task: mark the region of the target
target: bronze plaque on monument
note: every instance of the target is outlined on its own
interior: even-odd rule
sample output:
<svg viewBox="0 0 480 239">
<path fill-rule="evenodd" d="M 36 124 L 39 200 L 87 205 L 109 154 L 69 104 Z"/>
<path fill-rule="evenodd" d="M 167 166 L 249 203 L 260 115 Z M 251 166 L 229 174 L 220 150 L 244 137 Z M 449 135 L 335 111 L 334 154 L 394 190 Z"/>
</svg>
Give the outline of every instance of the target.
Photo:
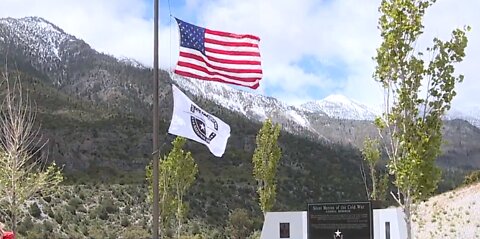
<svg viewBox="0 0 480 239">
<path fill-rule="evenodd" d="M 373 228 L 372 224 L 373 218 L 372 208 L 370 202 L 344 202 L 340 203 L 327 203 L 309 204 L 307 213 L 308 227 L 308 239 L 373 239 Z"/>
</svg>

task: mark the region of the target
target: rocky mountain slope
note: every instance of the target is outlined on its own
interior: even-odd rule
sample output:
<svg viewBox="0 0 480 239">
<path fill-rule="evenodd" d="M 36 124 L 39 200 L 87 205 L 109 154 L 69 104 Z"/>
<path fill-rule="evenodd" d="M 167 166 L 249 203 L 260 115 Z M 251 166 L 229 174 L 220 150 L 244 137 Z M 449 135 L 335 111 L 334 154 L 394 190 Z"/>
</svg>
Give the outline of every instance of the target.
<svg viewBox="0 0 480 239">
<path fill-rule="evenodd" d="M 356 120 L 367 120 L 371 121 L 375 119 L 379 114 L 380 116 L 380 111 L 372 108 L 360 103 L 353 101 L 342 95 L 331 95 L 321 100 L 308 102 L 301 105 L 303 108 L 311 112 L 318 112 L 327 114 L 329 117 L 334 118 Z"/>
<path fill-rule="evenodd" d="M 46 149 L 50 159 L 63 166 L 68 184 L 102 183 L 107 184 L 144 184 L 144 169 L 151 159 L 152 70 L 128 59 L 118 59 L 96 51 L 83 41 L 65 32 L 53 24 L 41 18 L 32 17 L 19 19 L 0 19 L 0 60 L 0 70 L 5 73 L 8 64 L 12 79 L 20 79 L 25 90 L 36 103 L 39 123 L 45 138 L 49 140 Z M 279 169 L 278 186 L 278 201 L 275 210 L 304 210 L 307 202 L 365 199 L 359 168 L 362 161 L 357 148 L 366 135 L 375 135 L 376 131 L 370 120 L 375 111 L 339 96 L 299 107 L 290 106 L 276 99 L 237 90 L 229 86 L 179 78 L 161 70 L 160 79 L 160 130 L 161 154 L 168 152 L 173 136 L 166 134 L 173 106 L 170 84 L 177 84 L 200 106 L 230 124 L 232 131 L 225 155 L 221 158 L 215 158 L 201 145 L 191 142 L 187 143 L 187 149 L 191 151 L 199 166 L 199 177 L 192 189 L 190 218 L 201 218 L 211 224 L 223 224 L 229 212 L 235 208 L 245 208 L 258 216 L 259 210 L 255 197 L 255 182 L 251 175 L 251 158 L 255 145 L 255 136 L 263 120 L 268 117 L 282 124 L 283 130 L 279 140 L 283 155 Z M 445 133 L 448 142 L 440 163 L 447 169 L 443 189 L 454 187 L 465 172 L 480 167 L 480 130 L 462 119 L 446 122 Z M 100 219 L 106 215 L 102 212 L 91 217 Z M 352 120 L 348 117 L 366 117 L 361 120 Z M 79 232 L 82 228 L 67 228 Z M 68 213 L 77 213 L 76 209 Z"/>
<path fill-rule="evenodd" d="M 311 137 L 333 143 L 347 144 L 356 147 L 361 147 L 366 136 L 378 138 L 378 133 L 371 120 L 380 114 L 379 110 L 348 99 L 340 95 L 333 95 L 322 100 L 303 104 L 299 107 L 291 106 L 276 99 L 239 90 L 224 84 L 186 79 L 172 75 L 173 80 L 186 90 L 195 95 L 204 97 L 231 110 L 241 114 L 252 120 L 260 121 L 268 117 L 281 124 L 285 130 L 298 135 L 307 135 Z M 458 166 L 465 169 L 480 168 L 480 126 L 475 126 L 476 120 L 473 114 L 460 114 L 453 109 L 446 117 L 444 129 L 445 143 L 443 147 L 444 153 L 440 159 L 440 164 L 444 166 Z"/>
<path fill-rule="evenodd" d="M 11 63 L 10 68 L 15 67 L 29 87 L 40 109 L 40 115 L 46 128 L 46 134 L 52 138 L 48 149 L 52 151 L 52 157 L 64 163 L 68 169 L 77 170 L 81 169 L 111 167 L 116 159 L 124 161 L 123 165 L 128 168 L 139 168 L 148 160 L 151 105 L 151 69 L 145 67 L 133 60 L 125 59 L 117 59 L 97 52 L 83 41 L 71 35 L 44 19 L 35 16 L 19 19 L 8 18 L 0 20 L 0 57 L 7 58 Z M 271 118 L 282 125 L 284 130 L 297 136 L 327 144 L 343 144 L 360 147 L 365 137 L 378 135 L 370 120 L 380 113 L 376 109 L 351 100 L 343 96 L 334 95 L 322 100 L 306 103 L 298 107 L 291 106 L 276 99 L 239 90 L 227 85 L 181 78 L 162 71 L 160 84 L 161 114 L 163 131 L 164 133 L 171 114 L 172 101 L 169 84 L 174 82 L 195 98 L 198 103 L 212 109 L 212 113 L 224 114 L 226 119 L 235 120 L 239 117 L 234 115 L 241 115 L 245 123 L 249 121 L 256 125 L 266 118 Z M 444 129 L 446 143 L 444 147 L 443 164 L 468 169 L 480 167 L 480 129 L 466 122 L 478 123 L 475 113 L 461 114 L 453 112 L 446 119 L 463 118 L 454 120 L 447 120 Z M 133 140 L 135 147 L 115 147 L 124 140 Z M 243 148 L 251 151 L 253 138 L 243 139 Z M 80 127 L 84 125 L 85 130 L 72 132 L 68 127 Z M 71 138 L 74 142 L 65 141 L 62 137 Z M 167 135 L 163 134 L 161 138 L 168 141 Z M 227 122 L 234 126 L 236 122 Z M 79 157 L 83 160 L 71 160 Z M 102 160 L 109 157 L 113 160 Z M 130 123 L 117 124 L 125 121 Z"/>
<path fill-rule="evenodd" d="M 324 116 L 335 119 L 372 121 L 383 112 L 377 107 L 368 106 L 350 99 L 342 95 L 330 95 L 321 100 L 307 102 L 299 106 L 294 106 L 270 97 L 242 91 L 230 86 L 218 83 L 192 80 L 176 76 L 172 74 L 171 77 L 185 89 L 196 95 L 200 95 L 209 99 L 223 106 L 240 113 L 251 119 L 261 120 L 268 117 L 273 118 L 278 117 L 283 118 L 285 122 L 289 122 L 310 130 L 310 119 L 307 115 Z M 461 111 L 454 109 L 450 110 L 445 117 L 446 120 L 464 120 L 477 127 L 480 128 L 480 107 L 474 107 L 468 110 Z"/>
<path fill-rule="evenodd" d="M 64 34 L 57 27 L 41 18 L 25 18 L 21 19 L 0 19 L 0 59 L 7 59 L 11 79 L 20 79 L 24 89 L 36 103 L 38 122 L 42 127 L 42 135 L 49 141 L 45 150 L 51 160 L 63 166 L 67 184 L 80 185 L 89 184 L 145 184 L 145 166 L 151 161 L 152 89 L 152 70 L 95 51 L 85 42 L 67 34 L 49 43 L 43 39 L 53 39 L 55 34 Z M 260 122 L 224 107 L 201 95 L 194 95 L 185 90 L 198 105 L 230 124 L 232 130 L 225 154 L 222 158 L 213 157 L 204 146 L 193 142 L 187 143 L 186 149 L 191 151 L 199 167 L 199 174 L 189 198 L 190 211 L 189 218 L 199 218 L 213 225 L 224 224 L 230 211 L 236 208 L 245 208 L 257 217 L 260 210 L 256 201 L 255 182 L 252 176 L 251 158 L 255 145 L 255 136 L 261 126 Z M 283 153 L 279 169 L 277 210 L 301 210 L 309 202 L 349 198 L 353 200 L 364 198 L 359 167 L 361 160 L 359 152 L 350 146 L 332 144 L 317 140 L 313 137 L 304 137 L 311 132 L 305 130 L 305 135 L 293 134 L 283 130 L 279 140 Z M 173 136 L 166 134 L 173 106 L 170 84 L 174 83 L 167 72 L 160 71 L 160 136 L 161 154 L 168 152 Z M 0 71 L 6 72 L 5 61 L 0 61 Z M 81 227 L 67 229 L 83 233 Z M 93 218 L 105 217 L 96 213 Z M 51 30 L 56 33 L 47 38 Z M 50 28 L 38 27 L 48 24 Z M 50 52 L 43 55 L 36 52 Z M 27 46 L 38 43 L 35 47 Z M 71 210 L 71 214 L 79 211 Z"/>
<path fill-rule="evenodd" d="M 434 197 L 419 205 L 417 214 L 415 216 L 415 222 L 413 226 L 414 238 L 480 238 L 480 209 L 480 204 L 478 199 L 480 198 L 480 183 L 463 187 L 456 190 L 450 191 Z"/>
</svg>

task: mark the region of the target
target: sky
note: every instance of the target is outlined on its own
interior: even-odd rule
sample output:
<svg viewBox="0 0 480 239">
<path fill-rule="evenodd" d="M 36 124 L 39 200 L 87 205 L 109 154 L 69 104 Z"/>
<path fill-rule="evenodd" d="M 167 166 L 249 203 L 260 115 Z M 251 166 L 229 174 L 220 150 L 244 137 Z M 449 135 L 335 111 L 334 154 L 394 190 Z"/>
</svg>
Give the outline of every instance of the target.
<svg viewBox="0 0 480 239">
<path fill-rule="evenodd" d="M 238 33 L 247 33 L 256 35 L 261 38 L 260 46 L 264 76 L 258 90 L 241 89 L 277 98 L 291 105 L 298 105 L 307 101 L 318 100 L 332 94 L 341 94 L 368 105 L 380 105 L 383 101 L 382 88 L 371 78 L 376 64 L 372 59 L 381 41 L 380 34 L 377 28 L 379 0 L 243 0 L 239 1 L 225 0 L 160 0 L 160 68 L 168 70 L 174 69 L 178 53 L 178 31 L 174 20 L 171 15 L 194 24 L 212 29 Z M 60 27 L 70 34 L 85 41 L 98 51 L 121 58 L 125 57 L 135 59 L 147 66 L 153 66 L 153 0 L 1 0 L 0 17 L 11 17 L 40 16 Z M 480 105 L 480 81 L 478 71 L 480 64 L 480 0 L 440 0 L 428 9 L 424 20 L 425 32 L 416 45 L 417 50 L 423 50 L 432 43 L 434 36 L 444 40 L 450 39 L 451 30 L 469 25 L 473 29 L 467 34 L 469 41 L 464 61 L 456 66 L 456 72 L 465 75 L 465 81 L 457 87 L 457 97 L 453 100 L 454 108 L 467 110 Z"/>
</svg>

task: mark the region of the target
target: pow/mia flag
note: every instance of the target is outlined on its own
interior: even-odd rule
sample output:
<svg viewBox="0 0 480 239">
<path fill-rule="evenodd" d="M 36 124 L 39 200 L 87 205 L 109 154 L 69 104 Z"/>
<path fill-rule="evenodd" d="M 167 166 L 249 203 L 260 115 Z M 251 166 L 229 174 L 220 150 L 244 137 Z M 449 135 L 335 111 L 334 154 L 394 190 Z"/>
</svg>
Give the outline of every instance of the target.
<svg viewBox="0 0 480 239">
<path fill-rule="evenodd" d="M 173 84 L 172 88 L 174 100 L 174 106 L 171 123 L 168 132 L 171 134 L 184 137 L 201 143 L 207 146 L 212 154 L 220 158 L 224 153 L 228 139 L 230 135 L 230 129 L 229 125 L 225 123 L 218 118 L 210 114 L 199 107 L 194 103 L 182 92 Z"/>
</svg>

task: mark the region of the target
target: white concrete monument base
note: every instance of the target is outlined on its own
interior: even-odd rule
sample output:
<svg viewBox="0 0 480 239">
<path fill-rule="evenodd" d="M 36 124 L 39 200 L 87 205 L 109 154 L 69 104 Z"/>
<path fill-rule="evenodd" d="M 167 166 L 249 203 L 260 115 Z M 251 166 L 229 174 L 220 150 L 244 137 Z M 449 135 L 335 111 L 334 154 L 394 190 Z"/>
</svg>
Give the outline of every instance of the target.
<svg viewBox="0 0 480 239">
<path fill-rule="evenodd" d="M 298 211 L 296 212 L 266 212 L 265 218 L 260 239 L 279 239 L 283 238 L 298 239 L 307 239 L 307 211 Z M 280 223 L 289 223 L 289 237 L 280 237 Z"/>
<path fill-rule="evenodd" d="M 309 239 L 307 233 L 307 211 L 298 211 L 296 212 L 268 212 L 266 213 L 261 235 L 261 239 Z M 389 208 L 385 209 L 373 209 L 373 225 L 374 239 L 402 239 L 406 238 L 406 225 L 404 219 L 404 214 L 400 208 Z"/>
</svg>

